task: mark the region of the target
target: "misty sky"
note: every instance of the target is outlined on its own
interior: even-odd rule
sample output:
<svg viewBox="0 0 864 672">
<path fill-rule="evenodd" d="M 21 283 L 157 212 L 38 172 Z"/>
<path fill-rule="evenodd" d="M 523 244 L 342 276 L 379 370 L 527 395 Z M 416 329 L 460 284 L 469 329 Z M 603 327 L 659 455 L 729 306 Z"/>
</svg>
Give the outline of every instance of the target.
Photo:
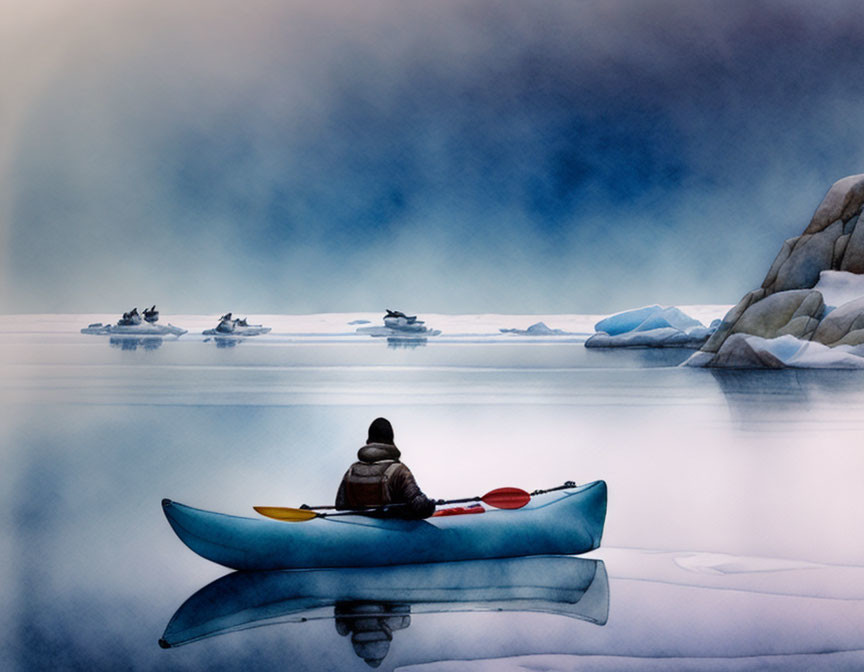
<svg viewBox="0 0 864 672">
<path fill-rule="evenodd" d="M 41 0 L 30 4 L 0 0 L 5 7 L 0 34 L 0 312 L 116 312 L 156 302 L 165 313 L 358 311 L 397 308 L 413 312 L 609 312 L 647 303 L 733 303 L 761 281 L 783 240 L 800 233 L 833 180 L 864 171 L 864 4 L 860 2 L 470 0 L 291 2 Z"/>
</svg>

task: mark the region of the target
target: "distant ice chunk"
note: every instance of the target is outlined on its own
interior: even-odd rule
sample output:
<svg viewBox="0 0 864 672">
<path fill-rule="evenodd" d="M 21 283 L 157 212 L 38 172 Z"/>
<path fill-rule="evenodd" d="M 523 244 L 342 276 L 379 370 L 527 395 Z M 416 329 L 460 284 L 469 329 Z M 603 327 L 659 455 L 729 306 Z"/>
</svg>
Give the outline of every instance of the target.
<svg viewBox="0 0 864 672">
<path fill-rule="evenodd" d="M 538 336 L 563 335 L 570 335 L 573 333 L 558 329 L 549 328 L 543 321 L 530 325 L 527 329 L 509 328 L 501 328 L 500 333 L 510 333 L 519 335 Z"/>
<path fill-rule="evenodd" d="M 617 313 L 600 321 L 595 324 L 596 333 L 586 341 L 586 347 L 682 347 L 699 348 L 720 324 L 717 319 L 707 328 L 698 320 L 689 316 L 676 307 L 665 307 L 653 305 Z"/>
<path fill-rule="evenodd" d="M 362 319 L 357 319 L 352 321 L 348 322 L 349 325 L 357 325 L 370 324 L 370 320 Z"/>
</svg>

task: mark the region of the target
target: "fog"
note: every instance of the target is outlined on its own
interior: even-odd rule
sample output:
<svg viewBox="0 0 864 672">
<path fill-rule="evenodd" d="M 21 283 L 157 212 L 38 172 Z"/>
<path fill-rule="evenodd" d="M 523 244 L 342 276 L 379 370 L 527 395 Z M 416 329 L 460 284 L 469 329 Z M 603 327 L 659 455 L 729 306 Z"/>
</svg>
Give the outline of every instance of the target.
<svg viewBox="0 0 864 672">
<path fill-rule="evenodd" d="M 732 303 L 762 279 L 783 240 L 800 233 L 832 181 L 863 170 L 864 141 L 856 113 L 864 102 L 862 5 L 852 2 L 539 2 L 246 2 L 63 2 L 8 4 L 0 39 L 0 312 L 119 311 L 154 301 L 167 312 L 313 312 L 381 309 L 386 306 L 429 312 L 608 312 L 646 303 Z"/>
</svg>

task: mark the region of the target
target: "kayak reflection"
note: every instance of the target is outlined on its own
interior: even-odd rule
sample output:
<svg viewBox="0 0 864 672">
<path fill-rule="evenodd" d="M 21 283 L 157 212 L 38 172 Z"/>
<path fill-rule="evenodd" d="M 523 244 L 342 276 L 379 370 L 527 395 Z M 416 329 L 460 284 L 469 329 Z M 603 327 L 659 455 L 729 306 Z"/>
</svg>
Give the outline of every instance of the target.
<svg viewBox="0 0 864 672">
<path fill-rule="evenodd" d="M 228 335 L 226 336 L 215 336 L 204 339 L 204 342 L 214 342 L 217 348 L 232 348 L 247 339 L 243 338 L 245 337 Z"/>
<path fill-rule="evenodd" d="M 603 625 L 607 622 L 609 603 L 608 579 L 603 561 L 565 556 L 538 556 L 532 557 L 379 567 L 230 573 L 206 586 L 188 598 L 172 616 L 159 643 L 165 649 L 232 632 L 269 625 L 334 619 L 338 634 L 351 637 L 356 654 L 375 667 L 389 651 L 394 632 L 409 627 L 413 614 L 475 611 L 520 611 L 556 614 Z"/>
</svg>

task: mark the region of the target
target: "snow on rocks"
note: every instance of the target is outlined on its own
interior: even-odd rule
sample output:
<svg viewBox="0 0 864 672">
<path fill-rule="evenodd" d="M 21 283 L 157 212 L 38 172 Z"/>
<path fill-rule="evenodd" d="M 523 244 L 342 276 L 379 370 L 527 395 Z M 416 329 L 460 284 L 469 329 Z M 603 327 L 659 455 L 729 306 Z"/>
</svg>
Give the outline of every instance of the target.
<svg viewBox="0 0 864 672">
<path fill-rule="evenodd" d="M 837 307 L 855 300 L 864 297 L 864 275 L 845 271 L 829 271 L 821 271 L 819 280 L 813 289 L 821 293 L 826 306 Z"/>
<path fill-rule="evenodd" d="M 720 321 L 716 321 L 706 328 L 702 322 L 688 315 L 678 308 L 653 305 L 621 312 L 596 322 L 595 329 L 596 333 L 586 341 L 585 347 L 672 347 L 697 348 L 704 344 Z"/>
<path fill-rule="evenodd" d="M 701 351 L 696 353 L 682 365 L 684 366 L 718 368 L 763 368 L 767 369 L 804 368 L 864 369 L 864 346 L 843 345 L 832 347 L 813 341 L 803 340 L 790 335 L 770 339 L 739 333 L 729 337 L 715 355 Z"/>
</svg>

